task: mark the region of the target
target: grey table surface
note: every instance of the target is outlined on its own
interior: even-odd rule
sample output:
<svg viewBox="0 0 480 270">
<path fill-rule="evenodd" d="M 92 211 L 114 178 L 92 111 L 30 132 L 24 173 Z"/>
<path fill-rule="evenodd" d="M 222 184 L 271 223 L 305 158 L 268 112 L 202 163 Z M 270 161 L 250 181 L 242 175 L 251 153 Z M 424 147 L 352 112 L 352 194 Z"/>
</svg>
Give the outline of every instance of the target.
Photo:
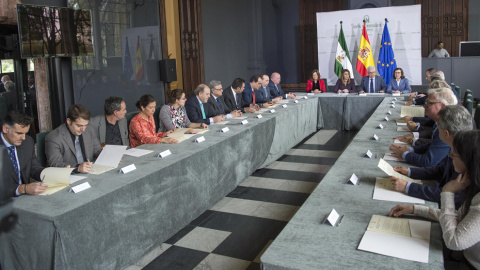
<svg viewBox="0 0 480 270">
<path fill-rule="evenodd" d="M 443 262 L 440 227 L 438 223 L 432 222 L 429 258 L 428 264 L 395 258 L 358 250 L 357 248 L 370 220 L 373 215 L 387 215 L 396 202 L 382 201 L 372 199 L 376 177 L 388 176 L 376 166 L 393 141 L 393 137 L 399 135 L 395 121 L 384 121 L 387 111 L 393 112 L 389 119 L 399 118 L 400 112 L 400 106 L 391 109 L 390 103 L 394 98 L 386 96 L 334 165 L 283 230 L 268 248 L 261 258 L 262 268 L 267 270 L 275 269 L 443 269 Z M 333 208 L 341 215 L 344 215 L 340 226 L 334 227 L 322 223 Z M 356 174 L 360 179 L 360 185 L 345 184 L 352 174 Z M 378 157 L 370 159 L 363 157 L 368 150 Z M 379 136 L 380 141 L 370 140 L 375 133 Z M 384 130 L 376 128 L 381 122 L 385 126 Z M 394 166 L 402 163 L 387 161 Z M 426 202 L 430 206 L 436 206 L 436 203 Z"/>
</svg>

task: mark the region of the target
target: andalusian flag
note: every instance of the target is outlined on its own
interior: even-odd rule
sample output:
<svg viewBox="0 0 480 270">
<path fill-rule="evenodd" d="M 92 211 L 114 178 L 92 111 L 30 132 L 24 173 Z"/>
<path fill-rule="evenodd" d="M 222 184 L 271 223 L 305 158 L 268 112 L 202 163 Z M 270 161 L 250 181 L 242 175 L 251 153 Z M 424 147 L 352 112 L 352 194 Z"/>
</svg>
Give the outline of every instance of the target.
<svg viewBox="0 0 480 270">
<path fill-rule="evenodd" d="M 144 73 L 142 58 L 141 50 L 140 46 L 139 37 L 138 35 L 137 44 L 137 48 L 135 62 L 135 79 L 136 85 L 143 79 Z"/>
<path fill-rule="evenodd" d="M 387 20 L 385 24 L 382 37 L 382 42 L 381 42 L 379 54 L 377 66 L 377 73 L 384 78 L 385 83 L 388 85 L 390 80 L 393 78 L 393 72 L 397 67 L 395 58 L 387 25 Z"/>
<path fill-rule="evenodd" d="M 338 40 L 335 63 L 334 70 L 334 71 L 338 78 L 341 78 L 342 74 L 342 69 L 349 69 L 352 80 L 354 78 L 353 73 L 353 69 L 350 58 L 348 50 L 343 31 L 342 22 Z"/>
<path fill-rule="evenodd" d="M 365 21 L 362 32 L 362 33 L 357 60 L 356 69 L 361 75 L 363 77 L 368 75 L 367 68 L 370 66 L 375 66 L 374 61 L 373 54 L 368 37 L 367 31 L 366 30 L 366 26 Z"/>
</svg>

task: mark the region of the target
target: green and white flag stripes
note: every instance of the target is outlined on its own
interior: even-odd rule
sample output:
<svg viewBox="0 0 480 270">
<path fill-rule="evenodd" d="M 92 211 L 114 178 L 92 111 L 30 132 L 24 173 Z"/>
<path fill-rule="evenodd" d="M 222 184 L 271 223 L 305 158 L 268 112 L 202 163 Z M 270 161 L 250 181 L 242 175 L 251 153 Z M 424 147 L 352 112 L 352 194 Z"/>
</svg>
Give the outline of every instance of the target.
<svg viewBox="0 0 480 270">
<path fill-rule="evenodd" d="M 335 62 L 334 71 L 338 78 L 341 78 L 342 69 L 348 69 L 350 72 L 351 79 L 353 79 L 354 78 L 352 65 L 351 62 L 345 38 L 343 31 L 342 25 L 341 23 L 341 27 L 338 40 L 336 55 Z"/>
</svg>

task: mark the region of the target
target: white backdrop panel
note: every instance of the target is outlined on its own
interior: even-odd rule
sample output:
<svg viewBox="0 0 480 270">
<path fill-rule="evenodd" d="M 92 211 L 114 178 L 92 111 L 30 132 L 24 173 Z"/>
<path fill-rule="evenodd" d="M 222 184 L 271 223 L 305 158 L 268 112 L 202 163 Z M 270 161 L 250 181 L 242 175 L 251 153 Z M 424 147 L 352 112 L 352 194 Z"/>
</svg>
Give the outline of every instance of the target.
<svg viewBox="0 0 480 270">
<path fill-rule="evenodd" d="M 322 78 L 327 78 L 328 85 L 335 85 L 338 78 L 334 72 L 334 65 L 340 27 L 340 21 L 343 21 L 343 29 L 354 71 L 355 82 L 358 86 L 362 76 L 355 70 L 359 45 L 362 33 L 363 21 L 365 18 L 367 31 L 371 46 L 373 51 L 375 64 L 377 63 L 381 40 L 386 17 L 388 20 L 388 26 L 397 65 L 404 70 L 405 75 L 409 80 L 411 85 L 421 85 L 423 73 L 421 61 L 421 5 L 411 5 L 413 6 L 390 7 L 363 9 L 317 13 L 317 28 L 319 69 Z"/>
</svg>

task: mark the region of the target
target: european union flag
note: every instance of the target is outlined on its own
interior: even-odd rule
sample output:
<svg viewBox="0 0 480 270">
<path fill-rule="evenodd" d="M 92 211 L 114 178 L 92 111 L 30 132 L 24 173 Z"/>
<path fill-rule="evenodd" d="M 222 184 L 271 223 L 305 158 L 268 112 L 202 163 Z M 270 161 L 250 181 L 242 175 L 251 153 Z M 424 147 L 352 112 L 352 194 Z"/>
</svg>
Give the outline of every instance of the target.
<svg viewBox="0 0 480 270">
<path fill-rule="evenodd" d="M 393 73 L 397 66 L 392 47 L 389 33 L 387 25 L 387 20 L 385 24 L 382 37 L 377 65 L 377 71 L 379 75 L 383 77 L 386 84 L 388 85 L 390 80 L 393 78 Z"/>
<path fill-rule="evenodd" d="M 130 51 L 128 43 L 128 37 L 126 37 L 126 43 L 124 59 L 124 68 L 123 72 L 126 80 L 128 81 L 132 79 L 131 78 L 133 74 L 133 67 L 132 65 Z"/>
</svg>

